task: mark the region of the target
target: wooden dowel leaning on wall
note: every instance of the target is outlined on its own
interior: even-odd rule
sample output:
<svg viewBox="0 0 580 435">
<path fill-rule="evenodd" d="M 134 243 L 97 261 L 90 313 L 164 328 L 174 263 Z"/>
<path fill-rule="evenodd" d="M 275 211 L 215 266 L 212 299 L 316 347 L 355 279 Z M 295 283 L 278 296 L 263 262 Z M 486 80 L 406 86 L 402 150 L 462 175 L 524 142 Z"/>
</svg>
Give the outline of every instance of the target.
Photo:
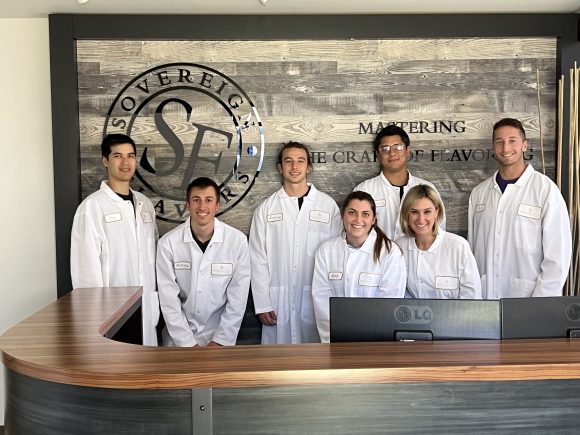
<svg viewBox="0 0 580 435">
<path fill-rule="evenodd" d="M 565 291 L 565 295 L 579 295 L 578 283 L 580 285 L 580 261 L 579 257 L 580 225 L 580 156 L 578 123 L 579 103 L 580 71 L 575 62 L 574 69 L 570 70 L 569 106 L 568 145 L 568 204 L 572 238 L 572 258 L 568 280 L 566 284 Z"/>
<path fill-rule="evenodd" d="M 563 99 L 564 89 L 564 75 L 561 76 L 558 82 L 558 106 L 557 110 L 558 126 L 558 134 L 557 151 L 556 182 L 557 185 L 561 192 L 562 186 L 562 155 L 563 137 L 562 139 L 563 131 L 563 125 L 564 103 Z"/>
<path fill-rule="evenodd" d="M 540 140 L 540 144 L 542 164 L 542 172 L 544 175 L 546 174 L 545 163 L 544 145 L 543 138 L 542 122 L 541 113 L 541 106 L 540 85 L 541 87 L 540 80 L 540 74 L 539 69 L 536 69 L 536 87 L 537 93 L 538 115 L 538 123 Z"/>
<path fill-rule="evenodd" d="M 568 98 L 568 109 L 569 113 L 567 130 L 568 138 L 568 194 L 567 198 L 572 240 L 572 258 L 567 281 L 564 288 L 564 295 L 580 296 L 580 290 L 578 286 L 580 282 L 580 198 L 580 147 L 578 122 L 579 106 L 580 70 L 575 63 L 574 68 L 570 70 L 570 76 Z M 565 78 L 562 74 L 559 83 L 558 110 L 558 145 L 557 168 L 557 185 L 562 190 L 562 162 L 563 156 L 564 114 L 565 110 L 564 105 Z"/>
</svg>

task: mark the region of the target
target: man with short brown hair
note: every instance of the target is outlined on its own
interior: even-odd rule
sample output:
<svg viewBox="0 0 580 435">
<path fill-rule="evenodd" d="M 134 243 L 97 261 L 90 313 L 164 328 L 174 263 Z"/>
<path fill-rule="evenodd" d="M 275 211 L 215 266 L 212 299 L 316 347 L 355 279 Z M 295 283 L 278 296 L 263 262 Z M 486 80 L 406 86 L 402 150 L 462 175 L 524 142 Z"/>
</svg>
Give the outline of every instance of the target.
<svg viewBox="0 0 580 435">
<path fill-rule="evenodd" d="M 525 162 L 524 155 L 529 146 L 522 123 L 518 119 L 505 118 L 494 124 L 492 141 L 494 154 L 498 164 L 498 171 L 474 189 L 469 199 L 468 240 L 475 256 L 482 281 L 482 291 L 484 299 L 496 299 L 512 297 L 560 296 L 568 273 L 571 257 L 571 234 L 567 209 L 563 197 L 554 182 Z"/>
</svg>

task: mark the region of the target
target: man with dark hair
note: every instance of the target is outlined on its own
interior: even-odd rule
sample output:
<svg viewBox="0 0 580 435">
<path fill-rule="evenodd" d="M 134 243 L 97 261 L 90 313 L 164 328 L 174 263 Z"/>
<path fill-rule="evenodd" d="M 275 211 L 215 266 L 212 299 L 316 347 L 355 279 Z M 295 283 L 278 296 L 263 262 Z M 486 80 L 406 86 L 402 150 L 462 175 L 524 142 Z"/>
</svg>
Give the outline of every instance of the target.
<svg viewBox="0 0 580 435">
<path fill-rule="evenodd" d="M 186 207 L 190 215 L 186 222 L 164 235 L 159 241 L 157 255 L 157 272 L 160 304 L 166 325 L 163 331 L 163 345 L 187 347 L 235 345 L 246 306 L 250 282 L 250 264 L 247 239 L 242 232 L 218 220 L 215 216 L 220 206 L 220 194 L 218 185 L 212 179 L 201 177 L 191 182 L 187 188 Z"/>
<path fill-rule="evenodd" d="M 505 118 L 495 124 L 493 130 L 493 151 L 498 164 L 498 171 L 474 189 L 469 199 L 468 240 L 474 253 L 481 276 L 483 297 L 488 300 L 512 297 L 547 296 L 560 296 L 568 273 L 571 257 L 571 233 L 566 205 L 558 188 L 549 178 L 533 169 L 523 158 L 528 144 L 522 123 L 518 119 Z"/>
<path fill-rule="evenodd" d="M 306 180 L 312 167 L 308 148 L 299 142 L 289 142 L 281 148 L 278 158 L 278 169 L 283 179 L 283 186 L 260 204 L 254 213 L 249 237 L 252 272 L 252 293 L 256 312 L 262 324 L 262 344 L 320 342 L 315 320 L 311 289 L 315 254 L 318 247 L 323 241 L 339 235 L 342 228 L 339 209 L 334 200 Z"/>
<path fill-rule="evenodd" d="M 377 224 L 391 240 L 395 240 L 403 235 L 399 222 L 400 208 L 402 201 L 409 189 L 420 184 L 425 184 L 435 188 L 430 182 L 411 175 L 407 168 L 407 162 L 411 155 L 409 135 L 401 128 L 393 124 L 382 129 L 376 136 L 374 140 L 374 149 L 379 159 L 381 167 L 381 173 L 377 176 L 366 180 L 356 186 L 354 190 L 365 191 L 373 197 L 377 210 Z M 445 230 L 445 218 L 440 226 Z"/>
<path fill-rule="evenodd" d="M 136 170 L 136 146 L 131 138 L 122 134 L 111 134 L 104 138 L 101 145 L 102 162 L 108 172 L 108 180 L 101 182 L 100 189 L 87 197 L 79 206 L 74 218 L 71 236 L 71 275 L 73 288 L 132 286 L 143 286 L 142 308 L 143 312 L 143 343 L 147 345 L 157 345 L 157 336 L 155 328 L 159 317 L 159 307 L 155 279 L 155 247 L 158 235 L 155 219 L 155 211 L 151 202 L 145 195 L 130 189 L 130 183 Z"/>
</svg>

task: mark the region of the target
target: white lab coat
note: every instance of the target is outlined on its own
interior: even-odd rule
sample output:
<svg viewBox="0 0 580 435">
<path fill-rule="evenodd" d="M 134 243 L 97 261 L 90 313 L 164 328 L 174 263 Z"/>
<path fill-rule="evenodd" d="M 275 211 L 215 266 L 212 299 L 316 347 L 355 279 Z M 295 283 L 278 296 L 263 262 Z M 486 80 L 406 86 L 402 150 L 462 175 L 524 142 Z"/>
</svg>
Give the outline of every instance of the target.
<svg viewBox="0 0 580 435">
<path fill-rule="evenodd" d="M 482 294 L 480 277 L 475 259 L 467 241 L 458 235 L 440 230 L 429 250 L 423 251 L 418 248 L 414 237 L 404 236 L 396 241 L 403 253 L 407 268 L 407 291 L 410 297 L 415 298 L 440 299 L 482 299 Z"/>
<path fill-rule="evenodd" d="M 420 178 L 412 176 L 410 172 L 409 173 L 407 185 L 403 187 L 403 198 L 400 198 L 400 187 L 391 185 L 382 172 L 378 176 L 364 181 L 355 187 L 354 191 L 363 191 L 369 193 L 373 198 L 375 202 L 377 214 L 377 223 L 379 227 L 391 240 L 395 240 L 403 235 L 399 221 L 400 211 L 402 201 L 410 189 L 417 185 L 424 184 L 436 188 L 433 184 Z M 446 218 L 444 213 L 440 228 L 445 229 Z"/>
<path fill-rule="evenodd" d="M 163 333 L 163 342 L 165 346 L 177 346 L 190 347 L 196 345 L 205 346 L 212 341 L 222 345 L 235 345 L 238 333 L 246 308 L 250 282 L 250 262 L 246 235 L 215 218 L 214 233 L 204 253 L 192 237 L 189 217 L 186 222 L 164 235 L 159 241 L 157 255 L 157 272 L 160 304 L 166 324 Z"/>
<path fill-rule="evenodd" d="M 74 218 L 71 235 L 71 275 L 73 288 L 136 286 L 143 286 L 142 308 L 143 328 L 143 344 L 157 346 L 156 326 L 159 318 L 159 304 L 156 290 L 155 271 L 155 252 L 158 233 L 155 218 L 155 211 L 150 200 L 141 193 L 133 191 L 134 207 L 129 201 L 125 201 L 109 188 L 108 184 L 103 180 L 99 190 L 88 196 L 78 207 Z"/>
<path fill-rule="evenodd" d="M 384 246 L 378 263 L 374 261 L 374 246 L 377 236 L 374 228 L 359 249 L 349 247 L 343 235 L 324 242 L 317 251 L 316 256 L 312 287 L 312 292 L 317 326 L 321 341 L 326 344 L 330 339 L 330 316 L 329 301 L 330 297 L 361 297 L 384 298 L 403 298 L 405 293 L 406 277 L 406 269 L 404 259 L 400 249 L 396 244 L 392 243 L 390 254 L 386 251 Z"/>
<path fill-rule="evenodd" d="M 301 209 L 298 208 L 298 198 L 289 197 L 283 187 L 261 203 L 254 213 L 249 239 L 252 270 L 252 292 L 256 314 L 275 311 L 278 323 L 274 326 L 262 326 L 262 344 L 319 342 L 312 304 L 311 287 L 315 253 L 322 242 L 340 234 L 342 224 L 338 207 L 332 198 L 311 185 L 310 193 L 305 197 Z"/>
<path fill-rule="evenodd" d="M 564 283 L 567 277 L 571 258 L 571 233 L 566 205 L 556 185 L 547 176 L 535 171 L 529 163 L 525 171 L 515 184 L 510 184 L 502 194 L 495 180 L 497 173 L 477 186 L 471 194 L 469 201 L 468 240 L 474 253 L 481 276 L 483 296 L 486 300 L 513 297 L 546 296 L 561 296 Z"/>
</svg>

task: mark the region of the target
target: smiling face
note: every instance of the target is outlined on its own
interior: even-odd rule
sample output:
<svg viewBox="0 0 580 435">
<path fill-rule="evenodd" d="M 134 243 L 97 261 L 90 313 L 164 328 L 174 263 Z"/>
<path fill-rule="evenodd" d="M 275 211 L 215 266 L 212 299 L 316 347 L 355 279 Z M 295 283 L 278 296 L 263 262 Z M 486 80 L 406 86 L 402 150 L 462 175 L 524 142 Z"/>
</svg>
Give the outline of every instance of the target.
<svg viewBox="0 0 580 435">
<path fill-rule="evenodd" d="M 521 166 L 525 164 L 523 156 L 528 147 L 528 142 L 522 136 L 520 130 L 515 127 L 509 126 L 504 126 L 496 129 L 493 135 L 493 148 L 496 159 L 498 162 L 499 166 L 505 168 Z"/>
<path fill-rule="evenodd" d="M 186 203 L 186 207 L 190 214 L 192 224 L 199 226 L 213 225 L 215 216 L 218 211 L 220 205 L 216 196 L 216 190 L 212 187 L 204 187 L 206 188 L 193 187 L 190 192 L 189 197 Z"/>
<path fill-rule="evenodd" d="M 392 136 L 383 136 L 377 148 L 382 169 L 385 174 L 389 173 L 396 174 L 407 170 L 407 162 L 410 155 L 409 147 L 405 146 L 401 151 L 397 151 L 393 148 L 397 145 L 406 145 L 400 135 L 396 135 Z M 384 146 L 390 146 L 391 148 L 389 152 L 382 151 Z"/>
<path fill-rule="evenodd" d="M 366 240 L 376 219 L 372 209 L 371 203 L 365 200 L 352 199 L 345 207 L 342 218 L 347 240 L 351 246 L 358 247 L 362 245 Z"/>
<path fill-rule="evenodd" d="M 283 178 L 285 184 L 306 185 L 307 181 L 307 176 L 311 168 L 308 162 L 308 156 L 305 149 L 292 147 L 284 150 L 282 154 L 281 163 L 278 164 L 278 168 Z"/>
<path fill-rule="evenodd" d="M 103 165 L 107 168 L 110 185 L 115 185 L 118 183 L 129 183 L 131 180 L 136 170 L 136 155 L 133 146 L 128 143 L 124 143 L 111 146 L 111 153 L 106 157 L 102 157 Z"/>
<path fill-rule="evenodd" d="M 433 202 L 428 198 L 424 197 L 415 201 L 411 206 L 408 218 L 409 227 L 413 232 L 416 239 L 426 238 L 429 239 L 433 238 L 434 229 L 437 219 L 439 211 Z"/>
</svg>

